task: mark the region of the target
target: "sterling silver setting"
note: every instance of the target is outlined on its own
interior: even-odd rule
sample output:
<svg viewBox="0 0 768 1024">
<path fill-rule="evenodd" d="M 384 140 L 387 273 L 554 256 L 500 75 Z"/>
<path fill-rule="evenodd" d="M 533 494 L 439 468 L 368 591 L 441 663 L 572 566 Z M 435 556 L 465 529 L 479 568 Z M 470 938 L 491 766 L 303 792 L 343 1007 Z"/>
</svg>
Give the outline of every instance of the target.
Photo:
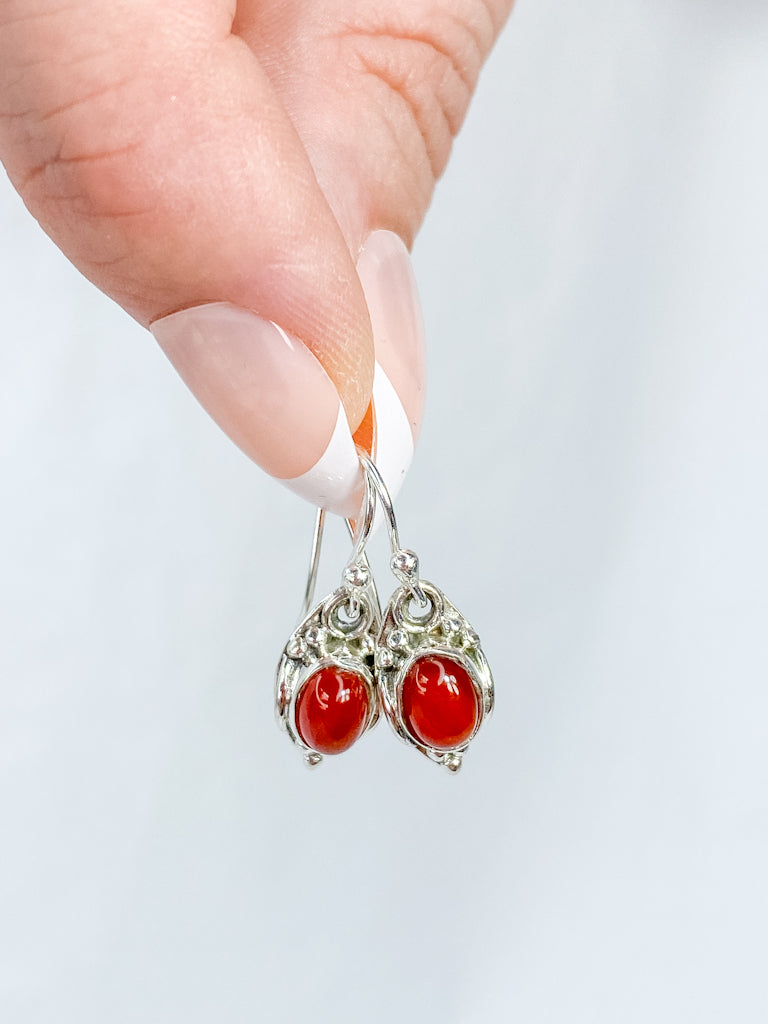
<svg viewBox="0 0 768 1024">
<path fill-rule="evenodd" d="M 420 579 L 420 586 L 428 604 L 421 609 L 408 586 L 402 585 L 393 595 L 384 614 L 376 652 L 377 679 L 382 706 L 388 721 L 401 740 L 414 747 L 431 760 L 454 772 L 460 769 L 465 751 L 494 706 L 494 685 L 490 667 L 481 648 L 478 635 L 467 620 L 435 585 Z M 410 733 L 405 724 L 402 706 L 402 685 L 410 667 L 418 658 L 431 654 L 447 656 L 463 667 L 474 685 L 478 702 L 478 719 L 472 733 L 463 744 L 448 750 L 440 749 L 424 744 Z"/>
<path fill-rule="evenodd" d="M 438 587 L 420 578 L 419 558 L 414 551 L 402 548 L 391 498 L 379 470 L 365 452 L 358 451 L 366 476 L 366 494 L 380 503 L 386 521 L 391 549 L 390 567 L 400 585 L 390 599 L 383 617 L 376 650 L 376 675 L 383 711 L 394 732 L 406 743 L 414 747 L 431 760 L 456 773 L 461 767 L 464 754 L 483 722 L 493 711 L 495 695 L 492 673 L 482 650 L 478 635 L 467 620 Z M 448 657 L 464 668 L 474 688 L 477 701 L 477 720 L 471 734 L 461 743 L 446 749 L 425 744 L 411 733 L 406 725 L 402 704 L 402 686 L 409 669 L 417 659 L 429 654 Z M 361 551 L 365 546 L 374 512 L 369 509 L 360 539 Z"/>
<path fill-rule="evenodd" d="M 365 552 L 365 545 L 372 526 L 375 507 L 370 484 L 366 477 L 364 499 L 356 530 L 347 524 L 353 539 L 353 551 L 343 571 L 341 585 L 312 609 L 326 516 L 322 508 L 317 511 L 309 569 L 300 622 L 285 645 L 277 669 L 275 683 L 275 711 L 278 722 L 293 742 L 303 753 L 306 764 L 314 768 L 323 761 L 324 754 L 308 745 L 300 734 L 296 720 L 296 702 L 304 684 L 314 672 L 330 665 L 356 673 L 364 683 L 368 699 L 368 713 L 363 732 L 367 733 L 378 721 L 379 703 L 375 671 L 375 655 L 376 641 L 381 625 L 380 603 Z"/>
<path fill-rule="evenodd" d="M 324 755 L 305 743 L 296 727 L 296 701 L 304 683 L 316 670 L 329 666 L 336 666 L 354 672 L 362 678 L 367 690 L 369 709 L 365 733 L 377 723 L 379 705 L 374 670 L 376 638 L 380 628 L 380 613 L 377 599 L 370 591 L 370 585 L 362 590 L 342 585 L 308 613 L 289 638 L 279 662 L 276 677 L 276 715 L 279 723 L 296 746 L 302 751 L 307 765 L 314 767 L 321 763 Z M 358 615 L 351 620 L 347 613 L 355 603 Z"/>
</svg>

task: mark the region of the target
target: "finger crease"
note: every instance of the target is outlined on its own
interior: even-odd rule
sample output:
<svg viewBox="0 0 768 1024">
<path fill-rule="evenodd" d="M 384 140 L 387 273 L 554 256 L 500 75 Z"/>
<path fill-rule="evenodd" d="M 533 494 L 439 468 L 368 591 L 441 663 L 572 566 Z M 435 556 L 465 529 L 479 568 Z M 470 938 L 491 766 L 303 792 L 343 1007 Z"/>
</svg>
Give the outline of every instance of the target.
<svg viewBox="0 0 768 1024">
<path fill-rule="evenodd" d="M 107 160 L 125 155 L 134 151 L 140 147 L 140 143 L 132 143 L 125 146 L 112 150 L 87 154 L 79 154 L 75 156 L 63 157 L 58 152 L 29 170 L 19 184 L 19 191 L 23 191 L 38 178 L 51 168 L 82 164 Z"/>
<path fill-rule="evenodd" d="M 340 33 L 340 37 L 347 38 L 369 39 L 377 41 L 410 42 L 427 47 L 434 53 L 448 62 L 454 74 L 462 83 L 468 94 L 473 90 L 476 76 L 464 66 L 465 62 L 458 59 L 455 51 L 438 43 L 434 37 L 426 33 L 410 32 L 392 32 L 384 30 L 378 31 L 371 30 L 367 31 L 351 28 Z M 482 57 L 481 52 L 476 39 L 466 27 L 462 25 L 465 35 L 471 40 L 473 49 L 477 49 L 477 63 L 479 67 Z"/>
</svg>

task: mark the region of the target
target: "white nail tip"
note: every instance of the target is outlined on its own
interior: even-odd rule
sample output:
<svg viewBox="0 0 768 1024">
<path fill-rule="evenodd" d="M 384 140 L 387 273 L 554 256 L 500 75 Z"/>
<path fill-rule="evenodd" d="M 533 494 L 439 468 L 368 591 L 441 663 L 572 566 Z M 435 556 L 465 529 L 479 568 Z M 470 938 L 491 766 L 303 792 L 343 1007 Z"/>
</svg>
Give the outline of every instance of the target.
<svg viewBox="0 0 768 1024">
<path fill-rule="evenodd" d="M 344 411 L 340 404 L 336 425 L 328 445 L 318 462 L 309 470 L 298 477 L 281 481 L 284 485 L 314 505 L 343 516 L 354 517 L 359 511 L 361 500 L 362 475 L 353 440 Z M 411 462 L 414 450 L 413 439 L 408 419 L 402 404 L 388 377 L 377 362 L 375 368 L 373 390 L 373 400 L 376 424 L 376 436 L 374 458 L 393 500 L 399 491 Z M 381 516 L 378 511 L 374 529 L 381 523 Z"/>
<path fill-rule="evenodd" d="M 413 437 L 409 421 L 399 397 L 388 377 L 380 365 L 376 362 L 373 389 L 373 398 L 376 421 L 376 450 L 374 455 L 377 466 L 382 475 L 393 500 L 399 491 L 411 463 L 414 451 Z"/>
<path fill-rule="evenodd" d="M 393 503 L 401 487 L 411 463 L 414 451 L 413 438 L 408 418 L 397 393 L 388 377 L 377 362 L 374 376 L 373 395 L 376 423 L 374 460 L 383 478 Z M 385 520 L 381 506 L 377 506 L 371 533 L 376 532 Z"/>
<path fill-rule="evenodd" d="M 280 481 L 287 487 L 313 504 L 343 516 L 355 516 L 359 510 L 362 479 L 360 465 L 346 416 L 340 403 L 336 425 L 328 445 L 319 460 L 305 473 L 297 477 Z"/>
</svg>

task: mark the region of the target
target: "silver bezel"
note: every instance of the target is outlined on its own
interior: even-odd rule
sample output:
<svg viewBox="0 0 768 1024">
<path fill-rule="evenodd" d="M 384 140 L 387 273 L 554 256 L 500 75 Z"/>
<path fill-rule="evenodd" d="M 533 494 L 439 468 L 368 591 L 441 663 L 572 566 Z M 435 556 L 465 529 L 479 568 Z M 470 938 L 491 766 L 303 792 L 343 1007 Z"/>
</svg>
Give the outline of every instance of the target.
<svg viewBox="0 0 768 1024">
<path fill-rule="evenodd" d="M 427 757 L 454 772 L 460 768 L 463 756 L 484 721 L 492 712 L 495 698 L 492 674 L 476 633 L 466 619 L 436 586 L 421 579 L 420 584 L 432 607 L 427 616 L 421 618 L 411 613 L 412 595 L 407 587 L 399 588 L 392 597 L 385 612 L 376 655 L 377 679 L 382 705 L 386 716 L 397 735 L 407 744 L 414 747 Z M 465 668 L 476 690 L 479 706 L 478 722 L 471 736 L 461 745 L 446 751 L 423 744 L 410 733 L 404 723 L 401 700 L 402 685 L 408 670 L 415 660 L 430 654 L 444 655 L 454 659 Z M 395 631 L 402 634 L 403 643 L 390 644 L 390 638 Z"/>
<path fill-rule="evenodd" d="M 309 676 L 321 667 L 336 666 L 355 672 L 363 678 L 369 697 L 369 711 L 364 733 L 373 727 L 378 719 L 379 706 L 373 661 L 377 634 L 380 626 L 378 602 L 374 601 L 369 591 L 355 591 L 361 614 L 353 626 L 344 626 L 337 613 L 350 602 L 350 590 L 343 585 L 329 595 L 309 613 L 294 631 L 284 649 L 277 668 L 275 686 L 275 709 L 278 722 L 296 746 L 303 752 L 306 763 L 312 767 L 321 763 L 325 755 L 306 744 L 297 730 L 295 715 L 297 697 Z M 370 659 L 371 667 L 365 662 Z"/>
</svg>

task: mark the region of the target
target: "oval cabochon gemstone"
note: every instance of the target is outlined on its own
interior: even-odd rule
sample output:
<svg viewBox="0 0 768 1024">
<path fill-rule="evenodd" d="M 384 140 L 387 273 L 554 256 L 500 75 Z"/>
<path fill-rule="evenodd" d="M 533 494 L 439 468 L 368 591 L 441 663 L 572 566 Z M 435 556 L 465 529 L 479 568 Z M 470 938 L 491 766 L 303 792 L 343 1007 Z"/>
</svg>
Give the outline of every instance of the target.
<svg viewBox="0 0 768 1024">
<path fill-rule="evenodd" d="M 401 689 L 401 703 L 404 722 L 409 732 L 421 743 L 439 750 L 449 750 L 460 746 L 470 738 L 479 723 L 480 705 L 477 690 L 469 674 L 463 666 L 450 657 L 440 654 L 429 654 L 416 658 L 406 672 Z"/>
<path fill-rule="evenodd" d="M 337 754 L 349 749 L 365 730 L 369 712 L 369 695 L 364 679 L 358 673 L 336 666 L 325 666 L 312 673 L 303 684 L 296 701 L 295 714 L 296 728 L 301 738 L 309 747 L 323 754 Z"/>
</svg>

